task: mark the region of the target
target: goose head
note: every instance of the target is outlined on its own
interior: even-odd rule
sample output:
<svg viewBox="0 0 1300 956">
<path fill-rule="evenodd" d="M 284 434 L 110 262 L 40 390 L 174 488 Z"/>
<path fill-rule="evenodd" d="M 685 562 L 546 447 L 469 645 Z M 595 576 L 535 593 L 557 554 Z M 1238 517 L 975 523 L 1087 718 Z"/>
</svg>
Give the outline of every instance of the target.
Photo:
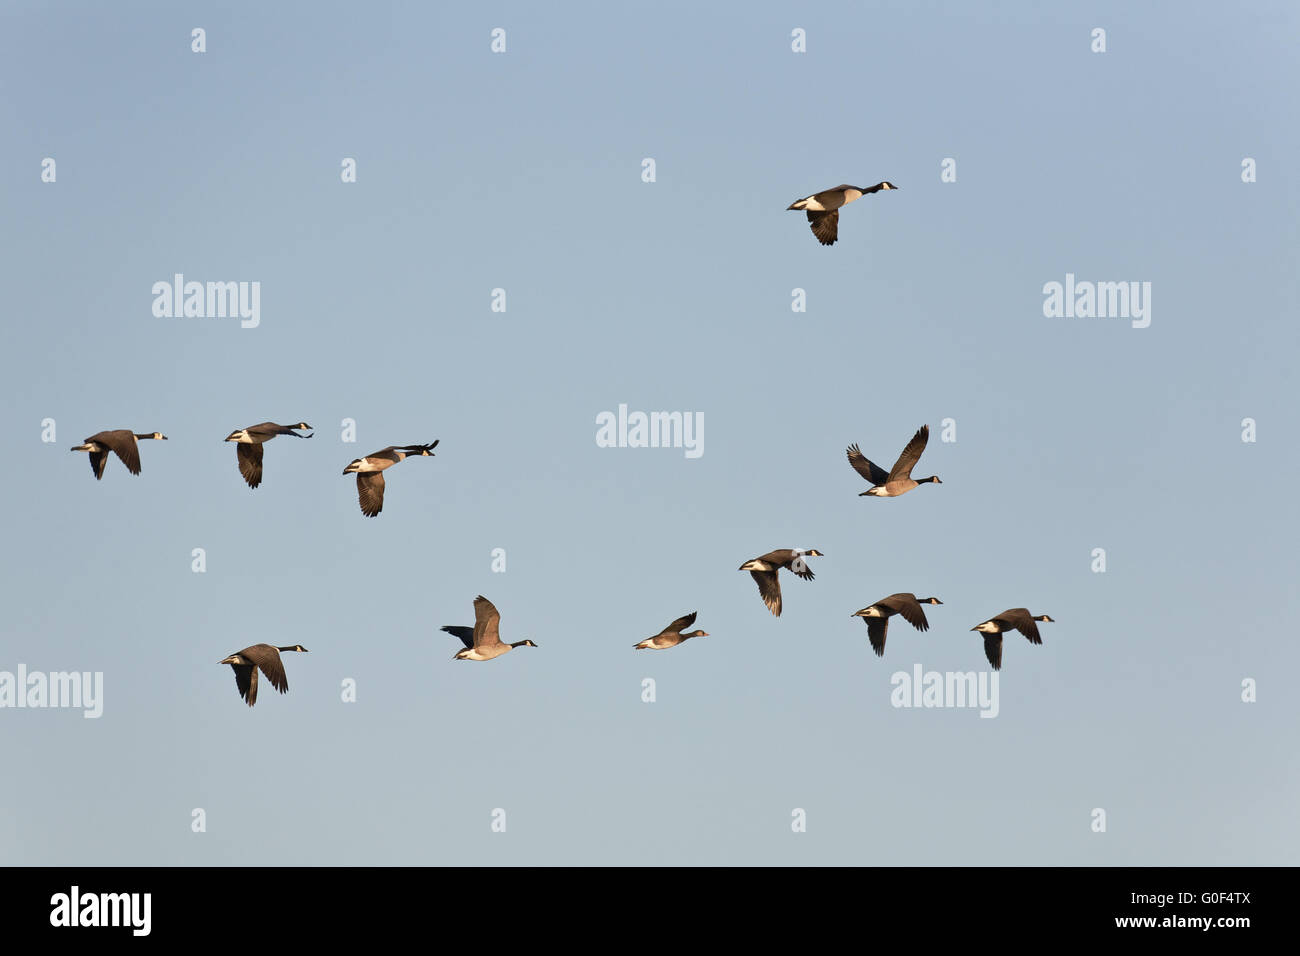
<svg viewBox="0 0 1300 956">
<path fill-rule="evenodd" d="M 679 636 L 683 639 L 708 636 L 710 635 L 702 630 L 698 629 L 688 633 L 683 633 Z"/>
<path fill-rule="evenodd" d="M 941 605 L 944 603 L 936 597 L 931 597 L 923 599 L 919 599 L 918 603 L 922 604 Z"/>
</svg>

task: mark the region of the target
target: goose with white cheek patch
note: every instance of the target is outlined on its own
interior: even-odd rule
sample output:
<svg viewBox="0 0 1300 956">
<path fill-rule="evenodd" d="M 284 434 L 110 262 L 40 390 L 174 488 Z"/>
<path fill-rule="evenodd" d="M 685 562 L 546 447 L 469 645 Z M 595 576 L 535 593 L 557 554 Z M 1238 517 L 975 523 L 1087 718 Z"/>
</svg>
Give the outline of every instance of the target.
<svg viewBox="0 0 1300 956">
<path fill-rule="evenodd" d="M 1000 670 L 1003 644 L 1002 634 L 1007 631 L 1017 630 L 1033 644 L 1043 644 L 1036 622 L 1055 622 L 1049 615 L 1032 616 L 1027 608 L 1012 608 L 970 629 L 983 634 L 986 656 L 994 670 Z"/>
<path fill-rule="evenodd" d="M 256 644 L 228 656 L 218 663 L 230 665 L 234 672 L 240 695 L 250 707 L 254 706 L 257 698 L 259 670 L 282 695 L 288 691 L 288 682 L 280 652 L 307 652 L 306 648 L 299 645 L 277 647 L 266 644 Z"/>
<path fill-rule="evenodd" d="M 927 445 L 929 432 L 927 424 L 918 430 L 888 472 L 872 462 L 863 455 L 856 444 L 850 445 L 847 450 L 848 462 L 860 476 L 872 483 L 872 487 L 858 496 L 897 497 L 925 483 L 942 483 L 938 477 L 933 475 L 925 478 L 913 479 L 910 474 Z"/>
<path fill-rule="evenodd" d="M 139 476 L 141 469 L 141 465 L 137 440 L 167 440 L 166 436 L 159 432 L 149 433 L 134 433 L 129 430 L 110 430 L 100 432 L 85 439 L 84 443 L 69 449 L 75 452 L 88 452 L 91 469 L 97 480 L 102 479 L 110 452 L 114 453 L 126 467 L 130 474 Z"/>
<path fill-rule="evenodd" d="M 782 599 L 778 573 L 781 568 L 785 568 L 801 578 L 810 581 L 815 578 L 804 557 L 824 555 L 815 549 L 779 549 L 748 561 L 740 566 L 740 571 L 749 571 L 757 584 L 764 603 L 775 616 L 780 616 L 782 609 Z"/>
<path fill-rule="evenodd" d="M 237 463 L 242 476 L 250 488 L 257 488 L 262 480 L 263 444 L 280 435 L 290 435 L 300 438 L 311 438 L 313 434 L 299 435 L 298 430 L 309 430 L 313 427 L 303 421 L 293 425 L 281 425 L 271 422 L 265 422 L 260 424 L 237 430 L 231 433 L 224 441 L 237 443 Z"/>
<path fill-rule="evenodd" d="M 861 617 L 867 626 L 870 643 L 877 656 L 883 656 L 887 633 L 889 618 L 895 615 L 900 615 L 917 630 L 923 632 L 930 628 L 921 604 L 940 605 L 944 603 L 936 597 L 917 599 L 913 593 L 903 592 L 894 594 L 882 599 L 867 607 L 856 612 L 852 616 Z"/>
<path fill-rule="evenodd" d="M 899 188 L 887 181 L 883 181 L 873 186 L 861 187 L 845 184 L 819 192 L 796 201 L 787 207 L 787 211 L 805 211 L 813 234 L 821 244 L 829 246 L 837 242 L 839 212 L 840 208 L 866 195 Z"/>
<path fill-rule="evenodd" d="M 433 456 L 432 449 L 438 445 L 439 439 L 429 445 L 391 446 L 365 457 L 353 460 L 343 471 L 344 475 L 355 473 L 357 477 L 357 485 L 360 508 L 363 514 L 369 517 L 375 517 L 382 511 L 385 487 L 383 471 L 411 456 Z"/>
<path fill-rule="evenodd" d="M 480 595 L 474 600 L 475 624 L 473 628 L 461 626 L 443 626 L 442 630 L 459 638 L 465 646 L 454 655 L 454 660 L 484 661 L 493 659 L 519 647 L 539 647 L 533 641 L 528 639 L 508 644 L 501 641 L 499 633 L 500 614 L 490 600 Z"/>
</svg>

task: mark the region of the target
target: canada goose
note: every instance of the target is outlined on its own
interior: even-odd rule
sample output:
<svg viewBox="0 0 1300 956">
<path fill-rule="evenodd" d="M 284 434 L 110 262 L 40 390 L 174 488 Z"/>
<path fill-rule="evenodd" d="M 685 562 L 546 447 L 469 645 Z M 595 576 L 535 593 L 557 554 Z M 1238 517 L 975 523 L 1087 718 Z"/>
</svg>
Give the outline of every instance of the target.
<svg viewBox="0 0 1300 956">
<path fill-rule="evenodd" d="M 272 422 L 265 422 L 235 431 L 223 441 L 230 442 L 237 442 L 237 461 L 240 472 L 250 488 L 257 488 L 261 482 L 263 453 L 262 444 L 279 435 L 290 435 L 301 438 L 311 438 L 311 434 L 299 435 L 296 430 L 312 429 L 305 421 L 289 426 L 279 425 Z"/>
<path fill-rule="evenodd" d="M 683 629 L 693 624 L 698 612 L 692 612 L 675 620 L 659 633 L 634 645 L 635 649 L 666 649 L 677 645 L 693 637 L 709 636 L 706 632 L 698 629 L 688 633 L 682 633 Z"/>
<path fill-rule="evenodd" d="M 862 455 L 857 444 L 850 445 L 847 450 L 849 464 L 865 479 L 871 482 L 874 486 L 858 496 L 894 497 L 901 495 L 923 483 L 942 483 L 937 476 L 918 479 L 911 478 L 911 472 L 924 450 L 928 441 L 928 425 L 923 425 L 916 433 L 900 455 L 890 471 L 886 472 Z"/>
<path fill-rule="evenodd" d="M 440 629 L 459 638 L 465 646 L 454 655 L 455 660 L 486 661 L 502 655 L 517 647 L 539 647 L 533 641 L 528 639 L 508 644 L 501 642 L 499 635 L 499 612 L 489 600 L 480 595 L 474 599 L 475 623 L 473 628 L 462 626 L 445 626 Z"/>
<path fill-rule="evenodd" d="M 930 628 L 921 604 L 940 605 L 944 603 L 936 597 L 917 599 L 913 593 L 895 593 L 851 615 L 861 617 L 867 626 L 870 643 L 877 656 L 883 656 L 889 617 L 899 614 L 916 629 L 923 632 Z"/>
<path fill-rule="evenodd" d="M 1002 637 L 1003 631 L 1018 630 L 1033 644 L 1042 644 L 1036 622 L 1055 622 L 1049 615 L 1032 616 L 1026 608 L 1012 608 L 970 629 L 983 633 L 986 656 L 994 670 L 1000 670 L 1003 642 Z"/>
<path fill-rule="evenodd" d="M 757 582 L 761 597 L 768 608 L 776 617 L 781 615 L 782 603 L 778 571 L 783 567 L 806 580 L 814 580 L 814 574 L 802 558 L 806 556 L 824 556 L 821 552 L 811 549 L 779 549 L 748 561 L 741 565 L 739 570 L 750 571 L 752 577 Z"/>
<path fill-rule="evenodd" d="M 410 456 L 433 456 L 432 449 L 436 447 L 440 440 L 435 440 L 431 445 L 391 446 L 363 458 L 354 459 L 344 470 L 343 474 L 356 473 L 360 508 L 364 515 L 374 517 L 382 511 L 385 482 L 382 471 Z"/>
<path fill-rule="evenodd" d="M 240 695 L 251 708 L 256 702 L 258 687 L 258 668 L 277 690 L 282 694 L 288 691 L 288 681 L 280 655 L 281 652 L 307 652 L 306 648 L 299 645 L 277 647 L 263 643 L 259 643 L 232 654 L 218 663 L 232 666 Z"/>
<path fill-rule="evenodd" d="M 104 473 L 109 451 L 114 452 L 132 475 L 140 475 L 141 466 L 137 441 L 146 439 L 167 440 L 166 436 L 158 432 L 143 434 L 125 430 L 111 430 L 98 433 L 86 439 L 82 445 L 71 447 L 72 452 L 89 452 L 89 459 L 92 470 L 97 480 L 101 480 Z"/>
<path fill-rule="evenodd" d="M 786 210 L 806 211 L 811 230 L 822 245 L 830 245 L 836 243 L 839 208 L 860 198 L 864 195 L 884 190 L 894 190 L 898 188 L 888 181 L 883 181 L 873 186 L 860 187 L 844 184 L 795 201 Z"/>
</svg>

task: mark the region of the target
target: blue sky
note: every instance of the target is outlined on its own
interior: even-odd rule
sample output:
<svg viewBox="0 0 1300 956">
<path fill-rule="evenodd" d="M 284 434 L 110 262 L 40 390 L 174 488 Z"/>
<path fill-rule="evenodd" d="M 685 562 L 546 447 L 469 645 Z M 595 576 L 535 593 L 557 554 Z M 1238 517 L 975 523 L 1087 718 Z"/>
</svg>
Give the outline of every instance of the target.
<svg viewBox="0 0 1300 956">
<path fill-rule="evenodd" d="M 0 169 L 9 319 L 0 328 L 6 499 L 0 669 L 103 671 L 105 713 L 0 708 L 10 784 L 0 795 L 0 860 L 15 864 L 1297 864 L 1296 749 L 1295 557 L 1297 216 L 1296 6 L 1257 3 L 1228 18 L 1209 5 L 849 4 L 658 5 L 626 12 L 593 5 L 8 4 L 0 12 Z M 892 673 L 987 669 L 975 623 L 1020 604 L 1053 617 L 1040 648 L 1007 636 L 997 716 L 891 706 Z M 155 318 L 151 286 L 179 272 L 196 281 L 259 281 L 262 321 Z M 1070 272 L 1080 280 L 1151 282 L 1151 323 L 1043 316 L 1043 288 Z M 704 451 L 597 447 L 596 416 L 619 407 L 702 414 Z M 888 463 L 923 422 L 933 433 L 917 473 L 944 479 L 896 500 L 863 499 L 845 445 Z M 256 641 L 310 648 L 286 660 L 291 690 L 244 707 L 220 658 Z M 486 664 L 460 664 L 440 624 L 468 624 L 480 592 L 501 609 L 503 637 L 541 645 Z M 440 439 L 436 455 L 391 470 L 383 515 L 362 517 L 347 462 L 381 447 Z M 838 244 L 823 249 L 788 203 L 821 188 L 888 179 L 900 187 L 844 209 Z M 783 579 L 784 615 L 771 617 L 740 563 L 776 547 L 816 547 L 815 582 Z M 851 612 L 897 590 L 941 597 L 924 635 L 895 620 L 881 660 Z M 315 438 L 267 445 L 262 487 L 243 485 L 226 434 L 263 420 L 313 423 Z M 170 441 L 142 443 L 139 478 L 111 460 L 102 483 L 67 448 L 108 427 L 165 432 Z M 710 636 L 661 654 L 630 647 L 691 609 Z M 339 182 L 343 158 L 356 158 L 357 183 Z M 191 28 L 205 28 L 207 53 L 191 53 Z M 492 28 L 506 29 L 507 52 L 490 53 Z"/>
</svg>

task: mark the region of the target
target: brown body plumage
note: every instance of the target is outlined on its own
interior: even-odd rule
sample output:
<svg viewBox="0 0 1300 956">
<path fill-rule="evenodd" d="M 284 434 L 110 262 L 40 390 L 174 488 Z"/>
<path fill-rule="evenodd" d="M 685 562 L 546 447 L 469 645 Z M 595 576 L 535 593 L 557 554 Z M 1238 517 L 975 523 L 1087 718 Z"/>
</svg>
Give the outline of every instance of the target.
<svg viewBox="0 0 1300 956">
<path fill-rule="evenodd" d="M 936 475 L 917 480 L 911 477 L 911 472 L 927 445 L 929 432 L 927 424 L 918 430 L 900 455 L 890 471 L 886 472 L 863 455 L 856 444 L 850 445 L 847 450 L 848 463 L 863 477 L 874 486 L 858 496 L 895 497 L 901 495 L 924 483 L 942 483 Z"/>
<path fill-rule="evenodd" d="M 472 629 L 464 626 L 445 626 L 440 629 L 459 638 L 465 646 L 454 655 L 454 659 L 461 660 L 482 661 L 496 658 L 517 647 L 539 647 L 533 641 L 527 639 L 509 644 L 502 642 L 499 635 L 500 614 L 490 600 L 480 595 L 474 600 L 475 624 Z"/>
<path fill-rule="evenodd" d="M 692 625 L 697 617 L 697 612 L 692 612 L 675 620 L 657 634 L 641 641 L 634 645 L 635 649 L 667 649 L 678 645 L 689 639 L 696 637 L 709 636 L 705 631 L 699 629 L 683 634 L 683 629 Z"/>
<path fill-rule="evenodd" d="M 288 691 L 288 680 L 279 652 L 308 652 L 300 645 L 278 647 L 266 644 L 256 644 L 228 656 L 218 663 L 232 665 L 240 695 L 251 708 L 256 703 L 258 686 L 258 670 L 262 673 L 276 690 L 283 694 Z"/>
<path fill-rule="evenodd" d="M 813 549 L 778 549 L 744 563 L 738 570 L 749 571 L 757 584 L 764 603 L 775 616 L 781 616 L 782 602 L 778 572 L 780 568 L 785 568 L 805 580 L 814 580 L 814 574 L 803 559 L 807 556 L 823 556 L 821 552 Z"/>
<path fill-rule="evenodd" d="M 1027 608 L 1013 608 L 991 618 L 970 629 L 983 633 L 986 656 L 994 670 L 1000 670 L 1003 644 L 1002 636 L 1005 631 L 1018 630 L 1033 644 L 1043 644 L 1036 622 L 1055 622 L 1049 615 L 1032 616 Z"/>
<path fill-rule="evenodd" d="M 918 600 L 911 592 L 900 592 L 879 600 L 873 604 L 854 613 L 854 616 L 862 617 L 867 626 L 870 643 L 877 656 L 883 656 L 887 633 L 889 617 L 899 615 L 916 629 L 923 632 L 930 628 L 921 604 L 939 605 L 943 603 L 936 596 Z"/>
<path fill-rule="evenodd" d="M 441 440 L 435 440 L 432 444 L 405 446 L 390 446 L 363 458 L 354 459 L 344 470 L 343 474 L 355 473 L 357 477 L 358 500 L 362 513 L 371 518 L 382 512 L 385 486 L 383 471 L 411 456 L 433 456 L 433 450 Z"/>
<path fill-rule="evenodd" d="M 100 432 L 87 438 L 82 445 L 71 447 L 72 451 L 82 451 L 89 452 L 90 467 L 97 480 L 102 480 L 109 453 L 114 452 L 132 475 L 140 475 L 141 465 L 137 440 L 153 439 L 158 440 L 167 440 L 166 436 L 159 432 L 151 433 L 137 433 L 125 429 Z"/>
</svg>

